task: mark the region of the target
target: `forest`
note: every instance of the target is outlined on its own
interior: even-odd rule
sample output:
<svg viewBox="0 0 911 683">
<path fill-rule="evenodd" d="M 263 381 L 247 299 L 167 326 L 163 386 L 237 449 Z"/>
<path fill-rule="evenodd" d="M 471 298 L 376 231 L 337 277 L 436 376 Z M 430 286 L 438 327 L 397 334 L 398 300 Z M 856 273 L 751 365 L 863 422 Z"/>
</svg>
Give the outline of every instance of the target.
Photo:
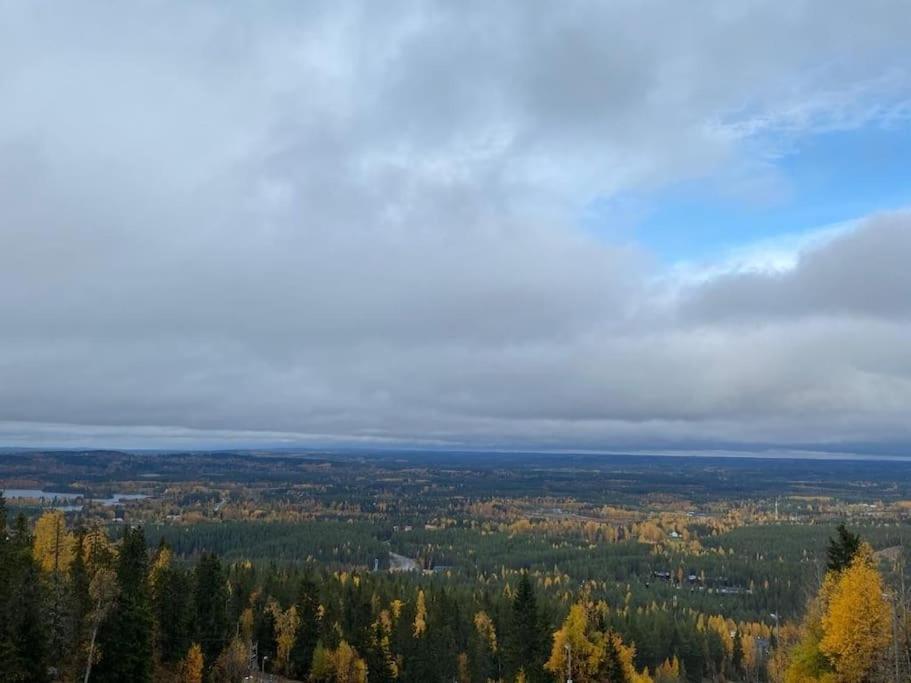
<svg viewBox="0 0 911 683">
<path fill-rule="evenodd" d="M 94 478 L 95 456 L 45 453 L 15 456 L 2 481 L 10 498 L 0 498 L 0 679 L 7 681 L 124 681 L 230 682 L 247 680 L 451 682 L 538 682 L 807 681 L 906 681 L 911 670 L 907 602 L 904 585 L 908 504 L 902 488 L 874 478 L 861 485 L 876 492 L 864 501 L 855 491 L 839 497 L 822 472 L 795 463 L 809 475 L 780 497 L 773 480 L 752 479 L 749 496 L 706 496 L 704 482 L 754 467 L 755 463 L 684 464 L 686 486 L 632 496 L 632 476 L 663 478 L 649 463 L 598 463 L 603 488 L 571 498 L 532 483 L 547 477 L 545 460 L 532 479 L 522 465 L 502 463 L 484 478 L 513 480 L 513 493 L 491 494 L 489 481 L 471 482 L 484 467 L 472 460 L 446 459 L 416 468 L 410 459 L 372 462 L 373 486 L 362 490 L 352 456 L 289 459 L 295 469 L 282 481 L 261 467 L 261 482 L 227 468 L 216 479 L 194 469 L 220 457 L 188 455 L 185 467 L 176 457 L 114 455 L 126 464 L 113 476 Z M 33 477 L 48 462 L 53 477 Z"/>
</svg>

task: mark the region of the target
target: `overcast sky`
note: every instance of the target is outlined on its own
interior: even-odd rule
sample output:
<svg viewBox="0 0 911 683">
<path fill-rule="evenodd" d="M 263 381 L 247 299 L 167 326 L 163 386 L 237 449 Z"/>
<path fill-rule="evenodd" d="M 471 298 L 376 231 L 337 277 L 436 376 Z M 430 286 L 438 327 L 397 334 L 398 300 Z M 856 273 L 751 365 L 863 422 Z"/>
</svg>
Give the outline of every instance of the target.
<svg viewBox="0 0 911 683">
<path fill-rule="evenodd" d="M 166 446 L 342 444 L 632 450 L 792 449 L 911 453 L 911 62 L 908 50 L 911 4 L 904 0 L 864 2 L 484 2 L 96 3 L 0 2 L 0 445 Z"/>
</svg>

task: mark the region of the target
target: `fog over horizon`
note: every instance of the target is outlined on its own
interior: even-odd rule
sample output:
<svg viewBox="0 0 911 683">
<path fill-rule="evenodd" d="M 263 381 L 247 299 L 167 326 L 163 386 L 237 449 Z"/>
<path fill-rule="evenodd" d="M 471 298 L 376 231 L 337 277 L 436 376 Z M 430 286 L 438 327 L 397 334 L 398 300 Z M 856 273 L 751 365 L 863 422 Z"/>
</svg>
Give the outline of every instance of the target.
<svg viewBox="0 0 911 683">
<path fill-rule="evenodd" d="M 279 3 L 265 7 L 165 1 L 140 5 L 7 3 L 0 14 L 0 446 L 173 447 L 312 445 L 645 452 L 788 452 L 911 455 L 911 187 L 873 200 L 869 185 L 901 183 L 891 171 L 877 177 L 877 152 L 836 183 L 829 175 L 844 145 L 901 147 L 911 127 L 911 64 L 906 56 L 911 4 L 885 1 L 860 8 L 809 0 L 788 5 L 719 1 L 693 7 L 671 2 L 625 3 Z M 820 144 L 831 164 L 798 166 Z M 840 207 L 836 216 L 804 201 L 812 194 Z M 727 218 L 708 230 L 703 203 Z"/>
</svg>

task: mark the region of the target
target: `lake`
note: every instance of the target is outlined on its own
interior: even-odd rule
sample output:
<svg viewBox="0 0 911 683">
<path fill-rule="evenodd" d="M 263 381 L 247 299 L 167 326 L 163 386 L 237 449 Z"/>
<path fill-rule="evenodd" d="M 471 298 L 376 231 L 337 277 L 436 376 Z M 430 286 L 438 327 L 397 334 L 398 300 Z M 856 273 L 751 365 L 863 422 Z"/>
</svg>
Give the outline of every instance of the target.
<svg viewBox="0 0 911 683">
<path fill-rule="evenodd" d="M 48 491 L 33 489 L 3 489 L 4 498 L 11 500 L 18 499 L 35 499 L 50 502 L 55 500 L 68 502 L 81 498 L 107 506 L 116 505 L 126 501 L 146 499 L 148 495 L 142 494 L 115 493 L 107 498 L 89 498 L 80 493 L 68 493 Z M 66 511 L 80 510 L 79 506 L 67 505 L 59 509 Z"/>
</svg>

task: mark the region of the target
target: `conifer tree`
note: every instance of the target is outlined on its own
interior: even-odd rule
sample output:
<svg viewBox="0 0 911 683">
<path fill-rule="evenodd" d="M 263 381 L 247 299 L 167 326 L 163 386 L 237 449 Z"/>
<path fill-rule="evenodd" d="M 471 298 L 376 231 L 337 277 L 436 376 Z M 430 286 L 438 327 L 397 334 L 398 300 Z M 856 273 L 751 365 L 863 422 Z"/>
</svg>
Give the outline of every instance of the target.
<svg viewBox="0 0 911 683">
<path fill-rule="evenodd" d="M 39 566 L 32 556 L 30 550 L 26 546 L 20 549 L 20 575 L 13 606 L 12 616 L 16 627 L 15 643 L 21 670 L 25 677 L 21 680 L 38 683 L 47 679 L 49 636 L 46 622 L 42 614 L 44 598 L 41 586 Z"/>
<path fill-rule="evenodd" d="M 180 660 L 190 649 L 192 622 L 192 594 L 190 577 L 186 571 L 173 565 L 168 558 L 167 548 L 160 548 L 150 577 L 152 610 L 155 626 L 154 633 L 155 647 L 159 658 L 163 663 L 173 664 Z"/>
<path fill-rule="evenodd" d="M 198 562 L 194 571 L 195 585 L 194 597 L 195 611 L 195 640 L 200 643 L 203 652 L 206 671 L 211 667 L 227 643 L 227 606 L 228 594 L 225 577 L 218 556 L 204 552 Z"/>
<path fill-rule="evenodd" d="M 370 683 L 393 683 L 397 678 L 397 667 L 391 650 L 390 641 L 391 624 L 389 620 L 388 613 L 384 613 L 371 627 L 371 640 L 364 657 L 368 670 Z"/>
<path fill-rule="evenodd" d="M 101 683 L 127 681 L 142 683 L 151 680 L 152 668 L 152 632 L 153 622 L 148 589 L 148 558 L 144 533 L 142 528 L 125 528 L 117 564 L 116 577 L 118 589 L 118 596 L 113 609 L 99 631 L 98 638 L 101 658 L 92 674 L 92 680 Z"/>
<path fill-rule="evenodd" d="M 21 512 L 17 517 L 14 530 L 6 543 L 6 557 L 0 559 L 8 563 L 6 603 L 3 615 L 11 649 L 8 667 L 14 673 L 10 680 L 45 681 L 47 676 L 49 634 L 42 610 L 45 597 L 40 576 L 40 568 L 33 555 L 32 548 L 32 539 L 25 516 Z"/>
<path fill-rule="evenodd" d="M 290 656 L 293 673 L 299 678 L 306 679 L 313 659 L 313 655 L 319 636 L 319 602 L 316 584 L 307 575 L 299 584 L 296 602 L 296 606 L 299 621 L 294 643 Z"/>
<path fill-rule="evenodd" d="M 8 533 L 5 501 L 0 494 L 0 681 L 44 681 L 47 677 L 47 645 L 48 639 L 45 622 L 41 615 L 43 596 L 39 567 L 33 556 L 27 522 L 23 515 L 18 515 L 14 532 Z"/>
<path fill-rule="evenodd" d="M 539 611 L 533 585 L 528 572 L 523 572 L 513 602 L 504 644 L 507 674 L 512 678 L 522 669 L 528 683 L 537 683 L 548 680 L 544 667 L 547 656 L 547 650 L 549 635 L 547 627 Z"/>
<path fill-rule="evenodd" d="M 12 602 L 17 571 L 14 563 L 12 543 L 7 534 L 7 514 L 5 500 L 0 489 L 0 678 L 12 680 L 17 673 L 15 666 L 17 657 L 12 615 L 13 606 Z"/>
<path fill-rule="evenodd" d="M 621 657 L 617 642 L 617 636 L 610 630 L 605 636 L 605 642 L 601 661 L 597 670 L 597 680 L 601 683 L 629 683 Z"/>
<path fill-rule="evenodd" d="M 743 668 L 744 654 L 741 633 L 738 629 L 734 637 L 731 658 L 731 664 L 734 675 L 740 677 L 743 673 Z"/>
<path fill-rule="evenodd" d="M 829 571 L 841 571 L 847 568 L 851 563 L 854 557 L 859 550 L 861 541 L 859 535 L 849 532 L 844 523 L 840 523 L 836 530 L 836 537 L 830 538 L 827 552 L 828 562 L 827 567 Z"/>
</svg>

